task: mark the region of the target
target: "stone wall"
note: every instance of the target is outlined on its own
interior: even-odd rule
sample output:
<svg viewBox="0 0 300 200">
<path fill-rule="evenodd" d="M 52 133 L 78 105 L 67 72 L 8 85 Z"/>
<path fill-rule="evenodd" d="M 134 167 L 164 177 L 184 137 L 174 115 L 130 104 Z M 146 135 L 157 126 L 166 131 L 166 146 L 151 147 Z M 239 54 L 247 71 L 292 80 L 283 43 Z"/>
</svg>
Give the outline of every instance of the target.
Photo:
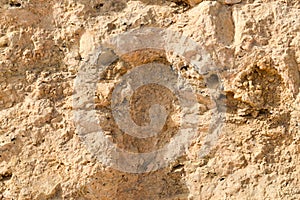
<svg viewBox="0 0 300 200">
<path fill-rule="evenodd" d="M 145 0 L 136 1 L 114 0 L 67 0 L 63 1 L 19 0 L 0 0 L 0 173 L 0 199 L 99 199 L 103 200 L 124 199 L 288 199 L 300 199 L 300 91 L 300 2 L 296 0 L 223 0 L 212 1 L 190 0 L 185 1 Z M 190 84 L 200 105 L 199 124 L 196 137 L 192 139 L 186 153 L 159 170 L 142 173 L 128 173 L 105 165 L 89 149 L 78 132 L 76 121 L 74 117 L 74 84 L 81 67 L 87 65 L 101 44 L 109 39 L 129 31 L 149 27 L 156 27 L 183 34 L 195 42 L 205 50 L 214 63 L 222 89 L 221 100 L 226 107 L 222 130 L 206 155 L 199 158 L 199 154 L 208 136 L 216 103 L 209 95 L 205 82 L 209 77 L 194 70 L 193 66 L 181 57 L 175 56 L 169 52 L 146 49 L 121 56 L 104 71 L 95 94 L 95 107 L 102 128 L 107 137 L 121 148 L 138 153 L 152 151 L 168 143 L 181 126 L 177 115 L 180 111 L 176 97 L 167 90 L 154 85 L 133 95 L 134 106 L 131 115 L 134 121 L 141 126 L 150 122 L 149 113 L 150 104 L 163 103 L 170 114 L 167 119 L 163 136 L 141 140 L 124 134 L 113 119 L 111 107 L 112 91 L 122 76 L 139 65 L 155 61 L 168 65 Z M 159 99 L 152 102 L 149 95 Z M 99 152 L 111 150 L 104 148 Z"/>
</svg>

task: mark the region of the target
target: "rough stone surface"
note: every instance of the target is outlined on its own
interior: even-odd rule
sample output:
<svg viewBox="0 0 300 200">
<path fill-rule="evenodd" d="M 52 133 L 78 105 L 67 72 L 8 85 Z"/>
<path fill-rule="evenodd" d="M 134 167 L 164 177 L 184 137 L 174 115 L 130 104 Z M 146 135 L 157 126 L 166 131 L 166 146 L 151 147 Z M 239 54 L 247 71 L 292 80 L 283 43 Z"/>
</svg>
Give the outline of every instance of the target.
<svg viewBox="0 0 300 200">
<path fill-rule="evenodd" d="M 0 199 L 162 199 L 300 199 L 300 53 L 300 0 L 264 0 L 210 1 L 192 0 L 184 1 L 142 0 L 138 1 L 112 0 L 103 1 L 71 0 L 62 1 L 18 0 L 0 0 L 0 184 Z M 218 68 L 224 87 L 224 94 L 226 98 L 226 122 L 217 142 L 208 155 L 200 159 L 197 156 L 209 125 L 208 121 L 213 104 L 204 94 L 203 76 L 196 73 L 180 59 L 166 56 L 164 52 L 138 52 L 122 57 L 125 66 L 120 61 L 102 75 L 106 79 L 99 83 L 95 101 L 101 124 L 108 135 L 121 147 L 134 152 L 143 152 L 152 150 L 169 141 L 178 127 L 176 119 L 168 118 L 167 128 L 168 132 L 165 137 L 139 141 L 121 133 L 111 117 L 110 104 L 111 91 L 118 78 L 135 66 L 150 61 L 158 61 L 172 65 L 192 84 L 197 93 L 202 115 L 199 135 L 192 143 L 186 155 L 179 158 L 169 166 L 160 170 L 144 174 L 132 174 L 118 171 L 103 165 L 89 152 L 79 136 L 75 127 L 72 104 L 73 86 L 79 67 L 88 59 L 95 48 L 109 37 L 123 33 L 128 30 L 151 26 L 165 28 L 185 34 L 207 50 Z M 137 124 L 148 123 L 147 115 L 139 114 L 146 102 L 140 101 L 137 93 L 133 98 L 137 103 L 132 115 Z M 158 97 L 160 89 L 153 86 L 148 93 Z M 160 99 L 164 104 L 177 99 L 170 98 Z M 176 113 L 176 102 L 169 110 Z M 139 58 L 146 55 L 143 61 Z"/>
</svg>

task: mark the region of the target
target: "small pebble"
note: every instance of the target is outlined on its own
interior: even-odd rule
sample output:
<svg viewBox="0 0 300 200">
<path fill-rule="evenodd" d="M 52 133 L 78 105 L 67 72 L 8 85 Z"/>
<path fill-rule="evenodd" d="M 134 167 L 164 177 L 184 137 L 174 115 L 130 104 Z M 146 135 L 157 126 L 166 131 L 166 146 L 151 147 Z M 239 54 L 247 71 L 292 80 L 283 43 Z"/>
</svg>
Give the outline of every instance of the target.
<svg viewBox="0 0 300 200">
<path fill-rule="evenodd" d="M 220 2 L 227 5 L 236 4 L 241 2 L 243 0 L 221 0 Z"/>
<path fill-rule="evenodd" d="M 7 36 L 4 36 L 0 38 L 0 47 L 7 47 L 8 45 L 8 43 L 9 41 Z"/>
</svg>

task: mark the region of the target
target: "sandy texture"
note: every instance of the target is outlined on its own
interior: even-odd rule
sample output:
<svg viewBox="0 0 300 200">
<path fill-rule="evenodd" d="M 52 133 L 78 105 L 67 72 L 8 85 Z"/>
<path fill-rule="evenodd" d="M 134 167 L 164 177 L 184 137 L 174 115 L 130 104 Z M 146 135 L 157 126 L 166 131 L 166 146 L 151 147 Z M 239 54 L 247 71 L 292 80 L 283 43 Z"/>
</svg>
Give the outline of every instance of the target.
<svg viewBox="0 0 300 200">
<path fill-rule="evenodd" d="M 136 1 L 114 0 L 101 1 L 73 0 L 60 1 L 22 0 L 0 0 L 0 184 L 0 199 L 99 199 L 104 200 L 123 199 L 195 199 L 300 199 L 300 47 L 300 4 L 298 0 L 226 0 L 210 1 L 192 0 L 182 1 L 146 0 Z M 138 139 L 123 133 L 113 119 L 111 106 L 112 91 L 122 76 L 139 65 L 156 61 L 170 66 L 192 86 L 200 105 L 199 126 L 197 137 L 192 140 L 187 153 L 173 161 L 166 167 L 153 172 L 137 174 L 123 172 L 103 165 L 87 147 L 78 133 L 74 119 L 73 104 L 74 81 L 81 66 L 88 62 L 99 45 L 111 37 L 142 27 L 158 27 L 182 33 L 190 38 L 206 50 L 214 62 L 222 87 L 221 101 L 226 105 L 226 118 L 217 141 L 206 156 L 198 158 L 198 154 L 204 144 L 216 103 L 209 97 L 207 89 L 214 85 L 205 85 L 205 80 L 212 80 L 217 77 L 198 73 L 182 58 L 171 56 L 168 52 L 146 49 L 121 56 L 100 76 L 95 93 L 95 108 L 105 134 L 121 148 L 138 153 L 152 151 L 168 143 L 180 128 L 178 116 L 180 109 L 177 97 L 169 90 L 158 85 L 138 88 L 130 101 L 132 119 L 139 126 L 150 123 L 151 113 L 150 104 L 163 104 L 169 113 L 163 130 L 164 134 L 153 138 Z"/>
</svg>

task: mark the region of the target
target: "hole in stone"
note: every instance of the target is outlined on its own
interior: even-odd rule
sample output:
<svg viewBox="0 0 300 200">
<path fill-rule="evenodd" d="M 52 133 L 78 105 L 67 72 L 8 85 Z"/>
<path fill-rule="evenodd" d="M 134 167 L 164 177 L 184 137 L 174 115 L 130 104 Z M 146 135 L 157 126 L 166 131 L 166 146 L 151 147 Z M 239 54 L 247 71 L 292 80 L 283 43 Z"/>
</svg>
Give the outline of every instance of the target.
<svg viewBox="0 0 300 200">
<path fill-rule="evenodd" d="M 263 109 L 259 110 L 259 115 L 266 115 L 270 113 L 268 109 Z"/>
<path fill-rule="evenodd" d="M 21 7 L 21 3 L 15 2 L 11 2 L 8 4 L 12 7 Z"/>
<path fill-rule="evenodd" d="M 184 167 L 184 165 L 180 163 L 172 167 L 172 171 L 178 170 Z"/>
<path fill-rule="evenodd" d="M 182 70 L 186 70 L 187 71 L 188 70 L 188 66 L 183 66 L 179 69 Z"/>
<path fill-rule="evenodd" d="M 12 173 L 11 172 L 7 172 L 1 175 L 0 176 L 0 180 L 2 181 L 6 181 L 11 179 L 12 175 Z"/>
<path fill-rule="evenodd" d="M 99 9 L 104 6 L 104 3 L 98 3 L 100 4 L 96 4 L 94 7 L 95 9 Z"/>
</svg>

